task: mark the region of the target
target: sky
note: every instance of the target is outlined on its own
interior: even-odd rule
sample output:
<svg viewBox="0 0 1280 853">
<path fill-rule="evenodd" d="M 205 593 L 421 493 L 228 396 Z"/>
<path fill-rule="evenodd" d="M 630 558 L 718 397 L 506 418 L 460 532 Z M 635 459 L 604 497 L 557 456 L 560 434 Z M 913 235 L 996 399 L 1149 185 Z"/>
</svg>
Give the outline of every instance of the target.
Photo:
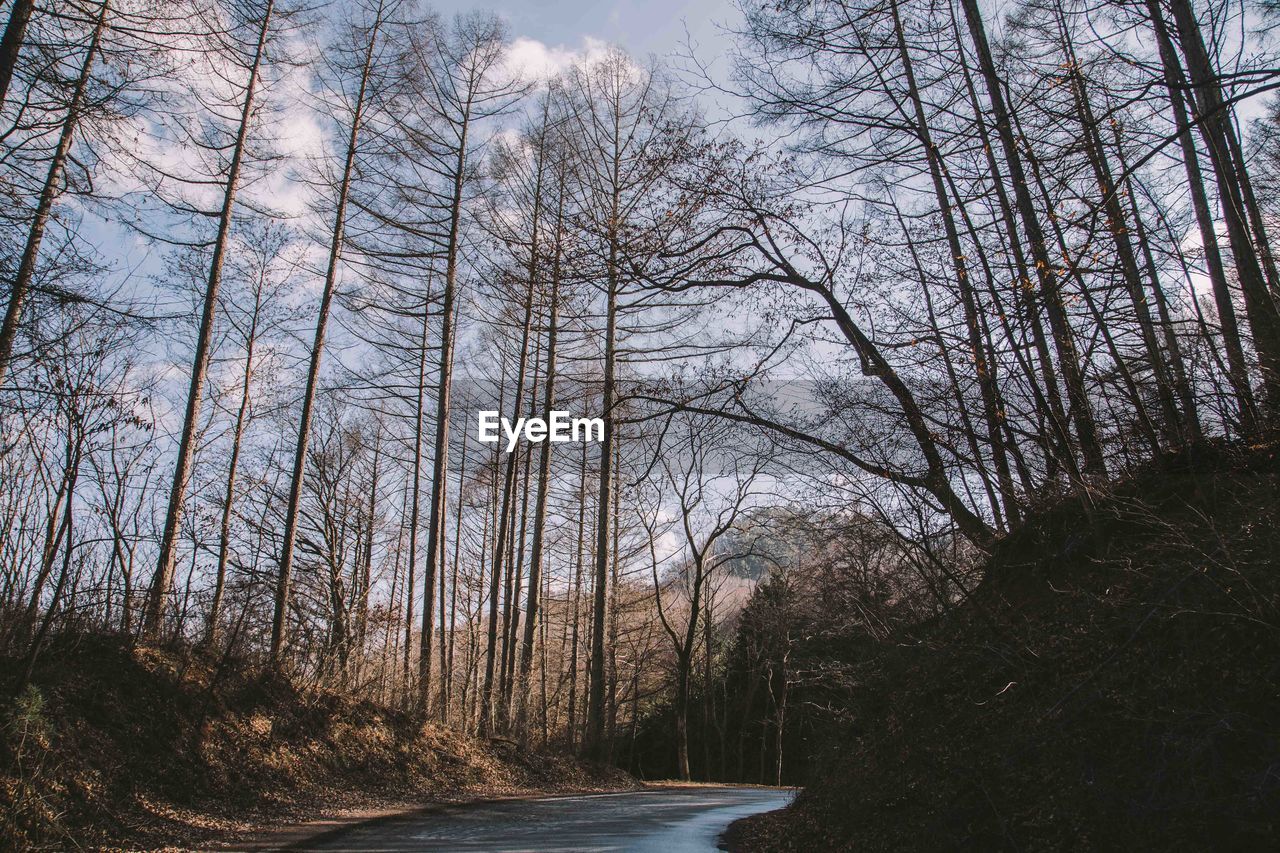
<svg viewBox="0 0 1280 853">
<path fill-rule="evenodd" d="M 587 0 L 437 0 L 430 5 L 445 15 L 477 9 L 495 11 L 509 23 L 513 38 L 535 40 L 550 50 L 565 53 L 579 51 L 592 42 L 615 43 L 641 58 L 651 53 L 663 56 L 680 49 L 688 33 L 709 55 L 723 52 L 725 41 L 717 26 L 736 20 L 739 15 L 731 0 L 615 0 L 611 3 Z"/>
<path fill-rule="evenodd" d="M 617 0 L 611 3 L 583 0 L 428 0 L 429 6 L 445 17 L 468 11 L 494 11 L 510 25 L 512 63 L 531 76 L 545 79 L 575 61 L 598 52 L 605 44 L 617 44 L 641 61 L 651 54 L 662 58 L 687 51 L 686 44 L 693 44 L 701 62 L 715 66 L 733 39 L 724 32 L 725 25 L 735 25 L 741 17 L 732 0 Z M 107 227 L 101 238 L 104 242 L 121 242 L 119 254 L 124 257 L 123 267 L 138 275 L 137 254 L 150 255 L 152 247 L 144 246 L 141 237 L 126 238 Z M 311 139 L 319 130 L 302 128 L 302 134 L 292 134 L 296 139 Z M 147 271 L 155 272 L 154 264 L 143 264 Z"/>
<path fill-rule="evenodd" d="M 567 68 L 572 62 L 598 54 L 606 44 L 616 44 L 641 61 L 653 54 L 660 59 L 687 52 L 691 42 L 702 64 L 715 66 L 732 41 L 723 28 L 736 25 L 741 16 L 731 0 L 617 0 L 611 3 L 587 0 L 427 0 L 428 5 L 446 19 L 459 12 L 493 11 L 509 25 L 511 64 L 532 78 L 545 79 Z M 91 214 L 83 233 L 111 261 L 118 279 L 127 280 L 126 291 L 145 300 L 158 299 L 157 312 L 184 311 L 186 304 L 157 285 L 166 278 L 162 258 L 165 251 L 114 221 Z M 303 110 L 292 118 L 303 123 L 280 134 L 292 154 L 305 157 L 319 153 L 321 131 L 310 114 Z M 290 190 L 288 173 L 283 169 L 268 184 L 266 191 L 276 208 L 286 207 L 296 215 L 306 196 Z M 172 401 L 178 401 L 185 386 L 182 376 L 183 353 L 158 353 L 157 368 L 165 378 L 177 380 Z M 162 428 L 175 425 L 178 409 L 159 399 L 160 410 L 155 413 Z M 308 85 L 305 71 L 291 79 L 290 85 Z M 328 357 L 338 359 L 342 348 L 336 339 Z M 309 288 L 303 287 L 296 298 L 306 300 Z M 174 162 L 168 164 L 175 172 L 187 171 Z M 284 199 L 296 197 L 297 204 L 281 204 Z"/>
</svg>

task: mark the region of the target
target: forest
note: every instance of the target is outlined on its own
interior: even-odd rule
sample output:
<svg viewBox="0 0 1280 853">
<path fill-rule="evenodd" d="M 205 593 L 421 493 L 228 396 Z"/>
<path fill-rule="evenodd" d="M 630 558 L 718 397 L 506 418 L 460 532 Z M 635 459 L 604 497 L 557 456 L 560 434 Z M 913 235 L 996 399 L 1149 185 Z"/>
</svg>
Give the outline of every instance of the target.
<svg viewBox="0 0 1280 853">
<path fill-rule="evenodd" d="M 30 721 L 57 703 L 57 673 L 93 649 L 207 669 L 209 687 L 254 677 L 297 693 L 363 702 L 435 731 L 528 753 L 571 754 L 639 777 L 839 788 L 831 759 L 882 718 L 903 726 L 906 713 L 856 705 L 895 695 L 916 710 L 936 700 L 869 673 L 915 643 L 939 680 L 941 648 L 998 647 L 1032 667 L 1043 649 L 1018 630 L 1042 613 L 1010 576 L 1041 577 L 1074 562 L 1114 566 L 1098 601 L 1129 583 L 1143 561 L 1114 556 L 1125 543 L 1186 541 L 1227 599 L 1200 608 L 1259 634 L 1227 642 L 1215 627 L 1177 641 L 1219 650 L 1216 666 L 1275 652 L 1280 590 L 1274 579 L 1275 435 L 1280 403 L 1280 271 L 1270 238 L 1280 229 L 1280 6 L 1260 0 L 734 0 L 722 56 L 690 44 L 670 55 L 642 57 L 597 40 L 550 60 L 494 11 L 439 14 L 417 0 L 9 0 L 0 15 L 0 634 L 7 843 L 36 845 L 58 793 L 32 804 L 31 739 Z M 1247 838 L 1274 837 L 1280 733 L 1274 668 L 1237 676 L 1258 692 L 1231 729 L 1258 732 Z M 483 412 L 515 422 L 555 412 L 601 423 L 580 441 L 486 440 Z M 1108 663 L 1146 629 L 1156 605 L 1110 631 Z M 1154 493 L 1207 497 L 1167 512 Z M 999 844 L 1029 838 L 1002 813 Z M 1219 757 L 1213 767 L 1233 775 L 1245 758 Z"/>
</svg>

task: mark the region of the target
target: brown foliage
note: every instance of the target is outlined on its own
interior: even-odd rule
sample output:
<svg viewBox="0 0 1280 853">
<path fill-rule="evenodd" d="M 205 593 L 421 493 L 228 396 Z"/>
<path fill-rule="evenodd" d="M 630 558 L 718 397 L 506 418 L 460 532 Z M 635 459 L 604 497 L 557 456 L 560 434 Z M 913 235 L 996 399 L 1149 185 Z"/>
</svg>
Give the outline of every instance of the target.
<svg viewBox="0 0 1280 853">
<path fill-rule="evenodd" d="M 356 806 L 399 804 L 536 791 L 615 788 L 632 784 L 620 771 L 587 768 L 567 756 L 516 752 L 508 744 L 471 739 L 388 707 L 332 692 L 301 692 L 280 677 L 260 676 L 234 668 L 218 677 L 218 658 L 195 652 L 129 648 L 111 638 L 67 635 L 44 657 L 24 698 L 6 709 L 0 765 L 0 847 L 23 849 L 126 842 L 138 847 L 231 839 L 262 824 Z"/>
</svg>

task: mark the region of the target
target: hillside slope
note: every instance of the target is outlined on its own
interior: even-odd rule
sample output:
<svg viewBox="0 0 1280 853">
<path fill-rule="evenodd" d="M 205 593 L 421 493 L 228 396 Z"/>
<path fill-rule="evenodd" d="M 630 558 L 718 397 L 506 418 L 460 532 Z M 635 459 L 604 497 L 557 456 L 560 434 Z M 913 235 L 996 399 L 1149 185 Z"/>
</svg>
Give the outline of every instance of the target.
<svg viewBox="0 0 1280 853">
<path fill-rule="evenodd" d="M 1059 506 L 1005 539 L 991 556 L 983 585 L 964 606 L 853 662 L 847 702 L 853 723 L 845 728 L 841 747 L 791 810 L 741 821 L 732 831 L 735 848 L 743 851 L 888 850 L 1276 849 L 1280 842 L 1280 471 L 1275 446 L 1246 449 L 1209 448 L 1174 459 L 1116 487 L 1089 519 L 1076 504 Z"/>
<path fill-rule="evenodd" d="M 504 742 L 481 742 L 417 721 L 406 713 L 332 693 L 299 692 L 283 680 L 252 677 L 233 666 L 215 679 L 219 661 L 206 655 L 131 648 L 109 637 L 65 637 L 43 657 L 31 689 L 5 707 L 0 736 L 0 849 L 67 849 L 124 843 L 132 848 L 170 845 L 193 846 L 240 837 L 261 825 L 343 809 L 522 793 L 630 788 L 634 782 L 613 769 L 585 767 L 567 756 L 522 753 Z M 0 672 L 16 671 L 12 661 L 0 661 Z"/>
</svg>

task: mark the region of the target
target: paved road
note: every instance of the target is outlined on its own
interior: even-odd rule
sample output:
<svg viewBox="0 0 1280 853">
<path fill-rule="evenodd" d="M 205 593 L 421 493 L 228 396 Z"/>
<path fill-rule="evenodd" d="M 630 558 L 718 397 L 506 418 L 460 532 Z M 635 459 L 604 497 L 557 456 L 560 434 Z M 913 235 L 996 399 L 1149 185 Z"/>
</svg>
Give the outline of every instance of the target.
<svg viewBox="0 0 1280 853">
<path fill-rule="evenodd" d="M 501 801 L 469 805 L 433 807 L 422 812 L 359 825 L 295 849 L 343 851 L 485 851 L 493 853 L 538 853 L 542 851 L 597 853 L 702 853 L 716 850 L 719 837 L 732 821 L 751 814 L 781 808 L 789 803 L 793 795 L 789 790 L 739 787 L 690 787 L 622 793 Z"/>
</svg>

